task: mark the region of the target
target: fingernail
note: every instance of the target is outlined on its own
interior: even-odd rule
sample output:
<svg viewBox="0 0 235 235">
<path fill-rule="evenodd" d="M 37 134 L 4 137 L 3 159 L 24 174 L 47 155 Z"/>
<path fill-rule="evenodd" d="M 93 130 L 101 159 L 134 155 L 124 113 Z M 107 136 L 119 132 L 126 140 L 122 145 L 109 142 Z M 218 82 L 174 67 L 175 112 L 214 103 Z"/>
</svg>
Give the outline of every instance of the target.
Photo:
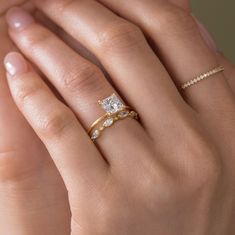
<svg viewBox="0 0 235 235">
<path fill-rule="evenodd" d="M 193 15 L 193 17 L 195 20 L 198 26 L 202 36 L 209 47 L 210 48 L 215 52 L 218 52 L 219 51 L 214 39 L 213 38 L 211 34 L 203 24 Z"/>
<path fill-rule="evenodd" d="M 26 28 L 35 21 L 33 17 L 26 11 L 19 7 L 16 7 L 12 8 L 8 11 L 6 16 L 7 22 L 10 28 L 14 29 L 12 30 L 20 31 Z"/>
<path fill-rule="evenodd" d="M 26 61 L 20 53 L 15 52 L 11 52 L 5 57 L 4 62 L 5 67 L 8 74 L 12 77 L 17 76 L 15 75 L 20 75 L 28 71 L 28 66 Z"/>
</svg>

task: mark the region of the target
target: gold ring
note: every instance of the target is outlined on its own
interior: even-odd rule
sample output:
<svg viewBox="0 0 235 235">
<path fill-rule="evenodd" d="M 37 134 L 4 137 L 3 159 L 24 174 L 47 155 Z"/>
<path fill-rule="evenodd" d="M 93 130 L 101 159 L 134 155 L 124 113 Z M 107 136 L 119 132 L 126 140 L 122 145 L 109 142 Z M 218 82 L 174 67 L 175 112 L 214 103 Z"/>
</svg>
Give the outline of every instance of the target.
<svg viewBox="0 0 235 235">
<path fill-rule="evenodd" d="M 96 120 L 90 127 L 88 131 L 89 134 L 95 126 L 96 126 L 101 122 L 111 116 L 111 115 L 107 113 L 105 114 Z M 131 107 L 127 106 L 124 106 L 122 110 L 124 111 L 125 110 L 132 110 Z"/>
<path fill-rule="evenodd" d="M 93 141 L 95 141 L 100 137 L 102 133 L 106 128 L 110 127 L 117 122 L 121 120 L 123 120 L 129 117 L 137 120 L 138 119 L 138 115 L 131 107 L 127 106 L 125 106 L 121 100 L 114 94 L 103 100 L 98 102 L 102 108 L 103 108 L 106 113 L 95 121 L 91 126 L 88 131 L 88 133 L 90 137 Z"/>
<path fill-rule="evenodd" d="M 222 66 L 218 66 L 213 69 L 192 79 L 190 81 L 186 82 L 183 85 L 182 83 L 181 89 L 185 90 L 186 89 L 189 87 L 190 87 L 210 77 L 211 77 L 216 74 L 224 71 L 224 67 Z"/>
</svg>

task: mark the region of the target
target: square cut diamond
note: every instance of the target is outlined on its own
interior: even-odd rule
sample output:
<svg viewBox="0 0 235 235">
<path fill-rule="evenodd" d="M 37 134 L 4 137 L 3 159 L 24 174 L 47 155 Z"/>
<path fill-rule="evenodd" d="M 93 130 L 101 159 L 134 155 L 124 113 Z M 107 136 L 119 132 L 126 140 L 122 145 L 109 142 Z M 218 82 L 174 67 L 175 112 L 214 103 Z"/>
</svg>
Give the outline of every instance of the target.
<svg viewBox="0 0 235 235">
<path fill-rule="evenodd" d="M 124 105 L 118 97 L 114 94 L 109 97 L 99 102 L 102 107 L 106 112 L 106 113 L 113 114 L 123 109 Z"/>
</svg>

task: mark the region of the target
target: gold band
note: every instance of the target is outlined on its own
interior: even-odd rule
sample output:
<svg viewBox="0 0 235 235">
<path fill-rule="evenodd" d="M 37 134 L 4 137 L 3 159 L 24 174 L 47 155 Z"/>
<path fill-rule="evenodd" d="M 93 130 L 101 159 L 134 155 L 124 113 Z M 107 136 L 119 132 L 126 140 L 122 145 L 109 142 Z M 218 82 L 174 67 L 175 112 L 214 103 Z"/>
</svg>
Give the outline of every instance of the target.
<svg viewBox="0 0 235 235">
<path fill-rule="evenodd" d="M 125 106 L 127 107 L 123 109 L 116 113 L 112 115 L 105 115 L 95 121 L 91 128 L 90 127 L 89 135 L 92 140 L 92 141 L 96 141 L 101 135 L 105 129 L 112 126 L 117 122 L 121 120 L 123 120 L 127 118 L 132 118 L 138 120 L 138 114 L 129 107 Z"/>
<path fill-rule="evenodd" d="M 90 134 L 90 133 L 94 128 L 96 126 L 105 119 L 106 119 L 111 116 L 111 115 L 107 113 L 105 114 L 96 120 L 90 127 L 88 131 L 88 134 Z M 132 109 L 128 106 L 123 106 L 122 110 L 130 110 Z"/>
<path fill-rule="evenodd" d="M 189 87 L 190 87 L 210 77 L 216 74 L 224 71 L 224 67 L 222 66 L 218 66 L 213 69 L 205 73 L 200 75 L 189 81 L 185 83 L 181 86 L 181 89 L 185 90 L 186 89 Z"/>
</svg>

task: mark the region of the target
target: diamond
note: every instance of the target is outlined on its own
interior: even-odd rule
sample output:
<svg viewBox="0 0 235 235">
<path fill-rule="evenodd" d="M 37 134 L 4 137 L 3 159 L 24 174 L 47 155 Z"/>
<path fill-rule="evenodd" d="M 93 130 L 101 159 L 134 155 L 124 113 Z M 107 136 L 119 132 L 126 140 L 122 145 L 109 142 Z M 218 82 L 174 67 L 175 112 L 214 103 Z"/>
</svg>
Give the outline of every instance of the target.
<svg viewBox="0 0 235 235">
<path fill-rule="evenodd" d="M 117 115 L 121 118 L 125 118 L 129 115 L 129 111 L 125 110 L 123 111 L 122 111 Z"/>
<path fill-rule="evenodd" d="M 111 114 L 117 113 L 118 111 L 123 110 L 121 109 L 125 106 L 124 105 L 118 97 L 114 94 L 109 97 L 99 102 L 102 107 L 106 112 L 106 113 Z"/>
<path fill-rule="evenodd" d="M 100 135 L 100 131 L 99 130 L 95 130 L 92 134 L 91 138 L 92 140 L 96 140 Z"/>
<path fill-rule="evenodd" d="M 112 118 L 110 118 L 106 120 L 103 124 L 104 127 L 108 127 L 112 126 L 113 122 L 114 124 L 114 119 Z"/>
<path fill-rule="evenodd" d="M 138 115 L 135 111 L 131 111 L 130 114 L 130 116 L 136 119 L 138 119 Z"/>
</svg>

